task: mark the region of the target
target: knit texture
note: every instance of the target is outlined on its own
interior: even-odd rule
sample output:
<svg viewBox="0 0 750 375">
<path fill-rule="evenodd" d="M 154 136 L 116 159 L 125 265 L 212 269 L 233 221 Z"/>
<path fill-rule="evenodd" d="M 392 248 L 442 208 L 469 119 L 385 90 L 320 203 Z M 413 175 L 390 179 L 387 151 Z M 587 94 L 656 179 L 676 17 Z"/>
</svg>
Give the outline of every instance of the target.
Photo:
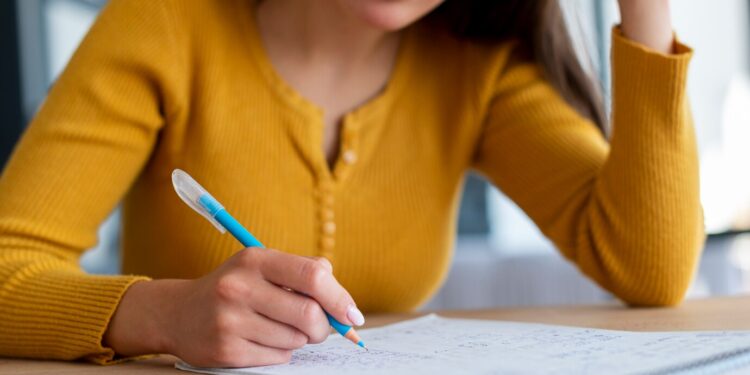
<svg viewBox="0 0 750 375">
<path fill-rule="evenodd" d="M 252 0 L 113 0 L 108 3 L 20 141 L 0 180 L 0 355 L 110 361 L 115 353 L 100 341 L 121 296 L 133 282 L 155 278 L 196 278 L 209 272 L 241 248 L 230 235 L 222 235 L 180 201 L 172 189 L 170 173 L 178 167 L 194 176 L 267 246 L 306 256 L 325 256 L 332 261 L 335 275 L 365 311 L 408 311 L 422 304 L 437 290 L 448 270 L 455 236 L 457 200 L 466 171 L 475 168 L 515 201 L 582 272 L 625 302 L 638 305 L 671 305 L 681 301 L 694 273 L 703 239 L 696 147 L 685 91 L 690 50 L 677 42 L 675 55 L 661 55 L 627 40 L 615 30 L 613 38 L 613 135 L 609 144 L 591 122 L 576 113 L 544 79 L 538 66 L 513 59 L 514 43 L 490 46 L 464 42 L 418 25 L 406 29 L 390 81 L 379 95 L 347 115 L 342 122 L 340 159 L 329 169 L 322 148 L 322 110 L 289 87 L 269 63 L 255 24 Z M 77 264 L 81 252 L 95 244 L 98 226 L 120 201 L 123 206 L 122 255 L 124 277 L 86 275 Z"/>
</svg>

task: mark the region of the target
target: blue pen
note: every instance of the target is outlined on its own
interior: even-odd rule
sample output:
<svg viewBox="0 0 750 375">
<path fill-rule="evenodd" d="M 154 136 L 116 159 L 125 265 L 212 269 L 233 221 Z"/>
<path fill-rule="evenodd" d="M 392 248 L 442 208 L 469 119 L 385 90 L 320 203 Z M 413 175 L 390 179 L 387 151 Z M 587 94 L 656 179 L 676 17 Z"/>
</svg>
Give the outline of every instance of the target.
<svg viewBox="0 0 750 375">
<path fill-rule="evenodd" d="M 230 232 L 244 247 L 255 247 L 264 248 L 263 244 L 259 241 L 245 228 L 234 218 L 226 211 L 222 205 L 187 173 L 179 169 L 175 169 L 172 174 L 172 181 L 175 189 L 178 195 L 184 202 L 214 225 L 221 233 Z M 330 324 L 336 331 L 349 340 L 365 349 L 365 345 L 356 332 L 351 326 L 340 323 L 332 316 L 327 312 L 325 313 Z"/>
</svg>

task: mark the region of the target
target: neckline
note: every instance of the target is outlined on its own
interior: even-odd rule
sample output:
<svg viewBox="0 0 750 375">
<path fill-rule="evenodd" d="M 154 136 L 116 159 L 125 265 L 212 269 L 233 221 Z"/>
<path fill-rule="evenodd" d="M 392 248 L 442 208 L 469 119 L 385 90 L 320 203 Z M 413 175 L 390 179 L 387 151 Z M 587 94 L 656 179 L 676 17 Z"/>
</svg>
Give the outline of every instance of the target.
<svg viewBox="0 0 750 375">
<path fill-rule="evenodd" d="M 257 0 L 245 2 L 249 5 L 241 12 L 244 16 L 245 31 L 249 38 L 253 61 L 261 71 L 271 89 L 280 95 L 281 99 L 297 110 L 301 107 L 308 111 L 316 113 L 322 121 L 324 110 L 318 105 L 301 94 L 282 77 L 273 65 L 266 51 L 257 21 Z M 391 98 L 395 98 L 403 84 L 406 67 L 407 54 L 411 46 L 412 27 L 407 27 L 402 33 L 397 50 L 395 60 L 388 79 L 384 87 L 373 96 L 344 114 L 342 120 L 345 124 L 353 118 L 359 118 L 366 117 L 375 112 L 386 102 Z"/>
</svg>

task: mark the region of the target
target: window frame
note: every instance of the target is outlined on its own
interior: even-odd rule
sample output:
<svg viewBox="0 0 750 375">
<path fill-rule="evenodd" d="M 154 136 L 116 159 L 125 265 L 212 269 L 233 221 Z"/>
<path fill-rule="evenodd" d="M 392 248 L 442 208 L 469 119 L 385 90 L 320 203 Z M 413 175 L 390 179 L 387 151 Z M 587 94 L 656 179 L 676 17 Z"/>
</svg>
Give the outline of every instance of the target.
<svg viewBox="0 0 750 375">
<path fill-rule="evenodd" d="M 20 75 L 21 65 L 19 53 L 18 22 L 16 15 L 16 3 L 12 1 L 1 1 L 0 6 L 0 48 L 6 53 L 5 58 L 0 59 L 0 117 L 4 123 L 0 127 L 0 169 L 5 164 L 21 132 L 24 120 L 21 108 L 20 98 L 22 94 Z"/>
</svg>

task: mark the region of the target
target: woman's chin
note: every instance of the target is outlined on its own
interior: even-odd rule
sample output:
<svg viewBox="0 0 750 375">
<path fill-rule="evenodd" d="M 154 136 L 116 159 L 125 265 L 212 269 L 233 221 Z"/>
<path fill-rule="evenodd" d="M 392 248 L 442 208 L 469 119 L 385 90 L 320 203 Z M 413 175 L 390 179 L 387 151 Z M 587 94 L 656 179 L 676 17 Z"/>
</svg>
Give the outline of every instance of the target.
<svg viewBox="0 0 750 375">
<path fill-rule="evenodd" d="M 396 31 L 405 28 L 419 20 L 439 5 L 443 0 L 353 0 L 357 2 L 353 5 L 350 0 L 350 7 L 357 15 L 361 19 L 371 27 L 385 31 Z"/>
</svg>

